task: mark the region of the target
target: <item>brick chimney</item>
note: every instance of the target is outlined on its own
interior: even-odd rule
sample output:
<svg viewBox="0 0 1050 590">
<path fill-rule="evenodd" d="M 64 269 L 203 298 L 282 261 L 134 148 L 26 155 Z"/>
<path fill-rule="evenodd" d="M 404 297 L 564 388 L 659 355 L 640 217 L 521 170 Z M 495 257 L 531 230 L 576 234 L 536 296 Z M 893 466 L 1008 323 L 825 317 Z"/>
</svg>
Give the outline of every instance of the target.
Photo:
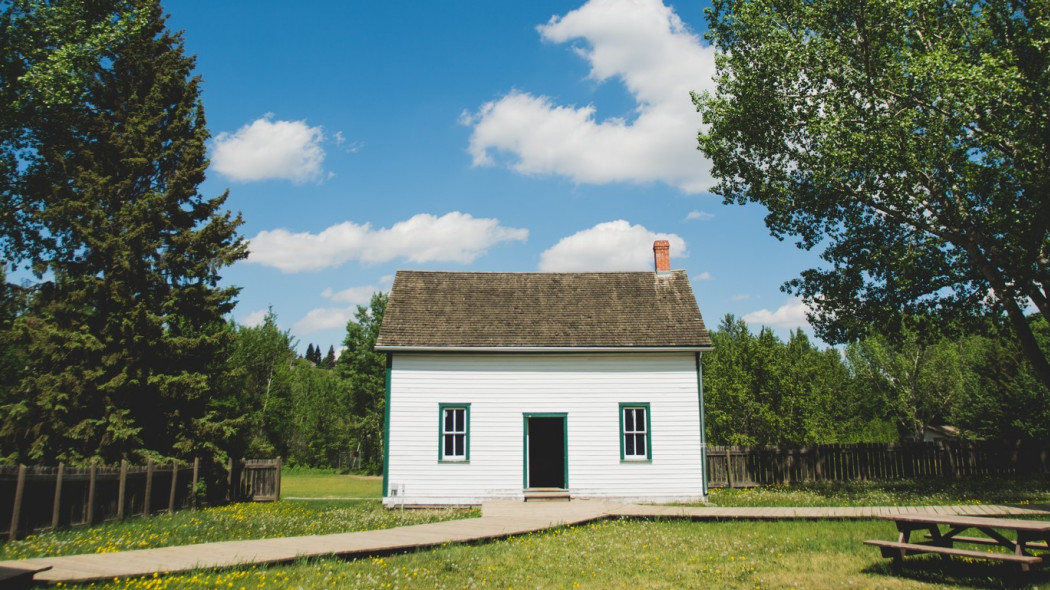
<svg viewBox="0 0 1050 590">
<path fill-rule="evenodd" d="M 658 240 L 653 243 L 653 248 L 655 263 L 655 269 L 657 274 L 666 274 L 670 272 L 670 266 L 669 243 L 667 240 Z"/>
</svg>

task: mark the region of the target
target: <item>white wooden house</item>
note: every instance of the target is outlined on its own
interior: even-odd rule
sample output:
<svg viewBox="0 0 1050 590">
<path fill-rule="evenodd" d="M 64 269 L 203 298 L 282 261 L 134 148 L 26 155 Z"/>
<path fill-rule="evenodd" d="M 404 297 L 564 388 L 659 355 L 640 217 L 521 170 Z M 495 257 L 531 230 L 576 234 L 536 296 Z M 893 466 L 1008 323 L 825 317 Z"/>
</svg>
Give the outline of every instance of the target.
<svg viewBox="0 0 1050 590">
<path fill-rule="evenodd" d="M 706 500 L 701 354 L 712 346 L 685 271 L 670 270 L 666 242 L 655 243 L 656 272 L 506 273 L 398 271 L 394 281 L 375 349 L 387 354 L 384 505 L 476 504 L 489 499 L 529 499 L 535 497 L 606 498 L 651 502 Z"/>
</svg>

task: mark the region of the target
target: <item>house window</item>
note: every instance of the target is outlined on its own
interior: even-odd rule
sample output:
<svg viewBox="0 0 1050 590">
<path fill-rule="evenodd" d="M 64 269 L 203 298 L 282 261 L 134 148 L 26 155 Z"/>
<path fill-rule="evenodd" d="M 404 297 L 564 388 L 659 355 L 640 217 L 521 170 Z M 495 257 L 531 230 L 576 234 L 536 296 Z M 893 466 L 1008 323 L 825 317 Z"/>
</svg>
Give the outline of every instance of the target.
<svg viewBox="0 0 1050 590">
<path fill-rule="evenodd" d="M 650 407 L 648 403 L 620 403 L 620 432 L 621 460 L 628 461 L 651 461 L 650 420 Z"/>
<path fill-rule="evenodd" d="M 469 404 L 440 404 L 440 429 L 439 460 L 450 462 L 465 462 L 469 460 Z"/>
</svg>

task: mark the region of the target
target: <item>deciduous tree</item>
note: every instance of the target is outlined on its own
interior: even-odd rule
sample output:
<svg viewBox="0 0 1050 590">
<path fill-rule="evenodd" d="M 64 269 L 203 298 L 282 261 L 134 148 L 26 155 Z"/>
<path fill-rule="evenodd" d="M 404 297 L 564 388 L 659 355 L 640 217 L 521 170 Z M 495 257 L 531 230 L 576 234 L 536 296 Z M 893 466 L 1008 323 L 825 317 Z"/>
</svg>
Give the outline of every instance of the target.
<svg viewBox="0 0 1050 590">
<path fill-rule="evenodd" d="M 358 306 L 355 316 L 347 325 L 347 335 L 344 341 L 345 349 L 338 359 L 336 367 L 340 375 L 349 382 L 351 401 L 351 424 L 352 444 L 359 453 L 362 466 L 373 472 L 379 472 L 382 466 L 385 401 L 385 376 L 386 362 L 385 355 L 378 353 L 374 349 L 388 299 L 388 294 L 377 292 L 372 297 L 368 306 Z"/>
<path fill-rule="evenodd" d="M 768 210 L 766 225 L 778 237 L 796 236 L 800 248 L 822 248 L 827 267 L 807 270 L 786 286 L 814 307 L 812 322 L 825 341 L 844 342 L 862 337 L 869 329 L 888 330 L 900 324 L 900 317 L 936 317 L 943 328 L 953 319 L 1004 314 L 1041 383 L 1050 387 L 1050 365 L 1024 314 L 1030 304 L 1050 319 L 1050 91 L 1050 4 L 1020 0 L 717 0 L 708 14 L 710 37 L 718 47 L 716 92 L 693 96 L 707 128 L 699 134 L 699 148 L 711 159 L 717 192 L 729 203 L 761 202 Z"/>
</svg>

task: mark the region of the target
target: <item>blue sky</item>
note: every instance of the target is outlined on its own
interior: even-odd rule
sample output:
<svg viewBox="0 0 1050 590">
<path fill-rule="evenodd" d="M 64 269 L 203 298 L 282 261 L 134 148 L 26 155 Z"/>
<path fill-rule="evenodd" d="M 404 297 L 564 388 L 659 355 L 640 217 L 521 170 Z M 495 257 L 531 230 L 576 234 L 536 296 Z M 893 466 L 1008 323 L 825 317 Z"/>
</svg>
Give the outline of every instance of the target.
<svg viewBox="0 0 1050 590">
<path fill-rule="evenodd" d="M 710 192 L 709 165 L 695 147 L 700 121 L 687 93 L 712 88 L 713 50 L 702 41 L 704 2 L 628 0 L 497 2 L 477 0 L 304 2 L 167 0 L 170 29 L 183 30 L 187 53 L 196 54 L 209 128 L 211 167 L 201 193 L 211 197 L 229 188 L 229 208 L 242 212 L 252 255 L 224 272 L 224 281 L 242 287 L 234 318 L 253 325 L 270 306 L 301 344 L 340 345 L 348 318 L 377 290 L 387 290 L 397 269 L 497 271 L 651 270 L 653 239 L 670 240 L 673 268 L 687 269 L 706 322 L 714 328 L 727 312 L 785 334 L 806 324 L 802 304 L 779 290 L 782 283 L 819 262 L 817 256 L 768 236 L 760 206 L 728 206 Z"/>
</svg>

